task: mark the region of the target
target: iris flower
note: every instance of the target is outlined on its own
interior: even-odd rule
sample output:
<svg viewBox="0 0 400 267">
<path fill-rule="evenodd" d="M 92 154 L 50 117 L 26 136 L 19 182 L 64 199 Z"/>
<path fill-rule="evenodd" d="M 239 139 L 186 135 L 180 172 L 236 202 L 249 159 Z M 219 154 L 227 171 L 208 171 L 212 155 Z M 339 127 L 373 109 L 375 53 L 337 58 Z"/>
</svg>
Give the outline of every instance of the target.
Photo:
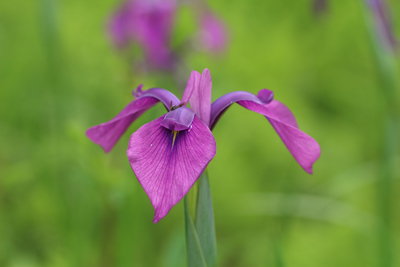
<svg viewBox="0 0 400 267">
<path fill-rule="evenodd" d="M 171 68 L 174 63 L 173 54 L 169 46 L 170 39 L 176 12 L 176 4 L 175 0 L 128 0 L 121 6 L 111 18 L 109 26 L 109 32 L 116 47 L 123 48 L 127 46 L 131 40 L 136 42 L 143 48 L 147 62 L 153 66 L 160 69 Z"/>
<path fill-rule="evenodd" d="M 87 130 L 86 134 L 92 141 L 102 146 L 105 151 L 109 152 L 121 136 L 134 121 L 148 109 L 161 101 L 167 110 L 166 114 L 144 125 L 131 135 L 127 151 L 127 155 L 133 171 L 149 198 L 155 210 L 154 223 L 166 216 L 172 207 L 184 197 L 205 169 L 216 153 L 216 142 L 211 132 L 220 118 L 232 104 L 236 103 L 245 108 L 265 116 L 272 125 L 298 163 L 307 173 L 312 173 L 312 165 L 318 158 L 320 154 L 320 147 L 315 140 L 300 130 L 293 115 L 285 105 L 273 99 L 273 92 L 266 89 L 261 90 L 257 96 L 251 93 L 242 91 L 232 92 L 220 97 L 211 106 L 211 91 L 212 85 L 210 71 L 206 68 L 202 74 L 192 71 L 181 100 L 169 91 L 159 88 L 154 88 L 144 91 L 140 85 L 133 93 L 135 99 L 131 102 L 114 118 L 108 122 L 93 127 Z M 189 101 L 191 108 L 185 107 Z"/>
<path fill-rule="evenodd" d="M 174 70 L 178 61 L 179 51 L 174 51 L 170 45 L 170 42 L 178 5 L 176 0 L 127 0 L 116 11 L 111 18 L 108 27 L 111 38 L 115 46 L 120 49 L 126 48 L 132 43 L 138 44 L 143 49 L 144 53 L 145 63 L 152 68 L 160 70 Z M 215 52 L 222 51 L 227 46 L 225 25 L 221 22 L 202 1 L 198 10 L 196 4 L 194 9 L 199 15 L 198 21 L 200 28 L 194 43 L 199 44 L 199 49 Z"/>
</svg>

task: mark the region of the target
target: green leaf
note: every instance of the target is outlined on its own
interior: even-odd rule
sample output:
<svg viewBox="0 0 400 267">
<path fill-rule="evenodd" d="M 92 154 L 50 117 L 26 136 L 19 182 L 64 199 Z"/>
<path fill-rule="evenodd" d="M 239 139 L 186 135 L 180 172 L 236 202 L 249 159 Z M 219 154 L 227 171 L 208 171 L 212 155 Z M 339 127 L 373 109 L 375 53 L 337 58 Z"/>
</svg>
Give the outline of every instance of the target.
<svg viewBox="0 0 400 267">
<path fill-rule="evenodd" d="M 198 198 L 197 202 L 196 221 L 196 227 L 198 235 L 202 250 L 204 254 L 206 262 L 208 267 L 215 267 L 217 259 L 215 227 L 213 209 L 210 187 L 209 180 L 205 171 L 199 178 Z"/>
<path fill-rule="evenodd" d="M 199 237 L 196 228 L 192 219 L 190 215 L 188 207 L 187 199 L 185 196 L 184 205 L 185 220 L 186 230 L 187 254 L 188 262 L 188 267 L 208 267 L 202 250 L 202 246 L 200 244 Z"/>
</svg>

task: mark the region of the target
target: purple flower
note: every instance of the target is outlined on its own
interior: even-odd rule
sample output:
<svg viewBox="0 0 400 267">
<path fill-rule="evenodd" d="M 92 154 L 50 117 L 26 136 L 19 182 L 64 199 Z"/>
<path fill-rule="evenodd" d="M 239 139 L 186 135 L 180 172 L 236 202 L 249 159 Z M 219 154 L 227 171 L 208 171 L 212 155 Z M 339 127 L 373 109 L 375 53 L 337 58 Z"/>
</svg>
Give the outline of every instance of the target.
<svg viewBox="0 0 400 267">
<path fill-rule="evenodd" d="M 122 48 L 126 47 L 132 41 L 140 44 L 145 53 L 145 57 L 149 63 L 154 67 L 162 69 L 167 69 L 172 67 L 174 63 L 174 59 L 173 54 L 169 47 L 170 38 L 176 10 L 176 4 L 174 0 L 127 0 L 116 12 L 110 21 L 109 27 L 109 31 L 115 46 Z"/>
<path fill-rule="evenodd" d="M 397 41 L 394 35 L 393 36 L 392 26 L 390 22 L 390 17 L 384 0 L 366 0 L 367 4 L 369 7 L 373 15 L 374 24 L 375 24 L 376 33 L 383 46 L 391 50 L 395 49 L 397 45 Z"/>
<path fill-rule="evenodd" d="M 109 152 L 121 136 L 134 121 L 149 108 L 161 101 L 168 110 L 167 114 L 151 122 L 144 125 L 131 135 L 128 147 L 127 153 L 130 164 L 140 183 L 149 197 L 155 210 L 154 222 L 156 223 L 169 213 L 167 212 L 184 197 L 216 154 L 216 143 L 211 131 L 225 111 L 235 102 L 248 109 L 263 115 L 268 119 L 298 163 L 308 172 L 312 174 L 312 165 L 318 158 L 320 154 L 320 148 L 317 142 L 311 137 L 299 130 L 294 116 L 286 106 L 273 99 L 272 91 L 263 89 L 256 96 L 248 92 L 233 92 L 219 98 L 211 106 L 211 89 L 212 85 L 210 71 L 206 68 L 201 75 L 197 71 L 192 71 L 181 101 L 174 95 L 165 89 L 155 88 L 143 91 L 140 85 L 134 92 L 135 99 L 124 108 L 115 118 L 110 121 L 88 129 L 86 134 L 92 141 L 102 146 L 105 151 Z M 190 101 L 191 109 L 186 107 L 186 103 Z"/>
<path fill-rule="evenodd" d="M 207 50 L 216 52 L 224 50 L 226 46 L 227 40 L 227 36 L 225 27 L 221 20 L 220 20 L 213 14 L 209 11 L 205 11 L 200 17 L 200 25 L 199 40 L 202 47 Z"/>
</svg>

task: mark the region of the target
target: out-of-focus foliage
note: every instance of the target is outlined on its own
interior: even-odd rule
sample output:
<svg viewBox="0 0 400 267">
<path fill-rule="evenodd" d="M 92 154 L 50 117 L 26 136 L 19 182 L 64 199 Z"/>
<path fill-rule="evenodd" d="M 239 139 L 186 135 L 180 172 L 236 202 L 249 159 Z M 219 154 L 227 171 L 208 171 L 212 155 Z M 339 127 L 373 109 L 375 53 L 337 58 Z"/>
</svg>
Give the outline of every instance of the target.
<svg viewBox="0 0 400 267">
<path fill-rule="evenodd" d="M 213 99 L 234 90 L 246 90 L 254 93 L 263 88 L 274 90 L 276 99 L 286 104 L 296 116 L 301 129 L 316 139 L 321 146 L 322 154 L 315 166 L 313 176 L 306 174 L 295 162 L 265 118 L 235 105 L 229 109 L 214 130 L 218 148 L 217 155 L 208 167 L 215 210 L 219 266 L 305 266 L 312 267 L 361 266 L 366 267 L 379 266 L 376 233 L 380 223 L 376 202 L 376 186 L 383 134 L 384 104 L 376 62 L 361 10 L 359 1 L 331 1 L 324 16 L 314 16 L 312 1 L 293 1 L 263 0 L 237 1 L 220 0 L 209 2 L 213 9 L 226 23 L 229 29 L 230 42 L 228 50 L 219 57 L 200 53 L 187 58 L 188 70 L 181 76 L 188 78 L 191 68 L 200 71 L 206 67 L 210 69 L 213 79 Z M 111 153 L 107 154 L 85 137 L 85 130 L 89 127 L 111 119 L 132 99 L 131 90 L 142 82 L 145 88 L 162 87 L 181 95 L 173 79 L 163 74 L 142 78 L 134 74 L 125 60 L 114 51 L 106 32 L 106 22 L 118 3 L 114 0 L 100 1 L 13 0 L 0 2 L 0 267 L 143 266 L 177 267 L 186 265 L 184 237 L 183 210 L 181 202 L 158 224 L 152 224 L 153 207 L 131 170 L 125 152 L 130 134 L 143 124 L 163 114 L 165 110 L 161 106 L 151 109 L 130 128 Z M 391 233 L 395 241 L 395 251 L 399 251 L 400 201 L 400 176 L 398 172 L 391 191 L 393 202 Z M 184 8 L 179 13 L 173 42 L 178 43 L 195 25 L 189 11 Z M 389 1 L 395 29 L 400 34 L 400 1 Z M 400 257 L 395 255 L 395 263 L 400 266 Z"/>
</svg>

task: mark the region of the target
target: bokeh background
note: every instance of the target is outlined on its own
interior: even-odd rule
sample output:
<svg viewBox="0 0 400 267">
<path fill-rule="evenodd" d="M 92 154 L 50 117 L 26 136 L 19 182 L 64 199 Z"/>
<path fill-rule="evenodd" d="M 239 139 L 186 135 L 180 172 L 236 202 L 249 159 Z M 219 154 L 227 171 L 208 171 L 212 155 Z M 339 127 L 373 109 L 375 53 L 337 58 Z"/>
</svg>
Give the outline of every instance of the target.
<svg viewBox="0 0 400 267">
<path fill-rule="evenodd" d="M 315 14 L 312 1 L 251 0 L 247 1 L 209 0 L 210 7 L 225 23 L 229 33 L 228 49 L 218 55 L 202 52 L 191 53 L 185 58 L 187 67 L 180 75 L 188 78 L 192 69 L 199 71 L 209 67 L 213 80 L 213 99 L 232 91 L 243 90 L 256 93 L 263 88 L 273 89 L 276 99 L 286 104 L 296 116 L 300 128 L 318 141 L 322 150 L 321 156 L 314 166 L 314 175 L 306 174 L 292 157 L 266 119 L 237 105 L 232 106 L 223 117 L 213 132 L 217 142 L 217 154 L 208 167 L 213 197 L 216 223 L 219 266 L 253 266 L 362 267 L 382 266 L 385 250 L 392 250 L 391 266 L 400 266 L 400 213 L 399 209 L 400 193 L 399 168 L 387 191 L 393 205 L 379 206 L 379 178 L 385 132 L 386 103 L 375 54 L 362 10 L 363 1 L 328 1 L 325 12 Z M 170 90 L 180 96 L 183 91 L 167 73 L 138 75 L 120 53 L 115 50 L 106 31 L 108 19 L 121 2 L 116 0 L 94 1 L 13 0 L 0 2 L 0 267 L 149 266 L 172 267 L 186 266 L 185 243 L 182 203 L 177 204 L 166 217 L 157 224 L 152 224 L 153 208 L 130 167 L 125 153 L 130 134 L 142 125 L 165 113 L 160 103 L 134 123 L 108 155 L 85 136 L 86 128 L 110 120 L 132 99 L 131 91 L 142 82 L 145 88 L 160 87 Z M 177 45 L 196 29 L 192 10 L 185 5 L 178 12 L 172 44 Z M 396 34 L 400 33 L 400 1 L 388 1 Z M 382 243 L 382 215 L 391 213 L 388 231 L 391 241 Z"/>
</svg>

